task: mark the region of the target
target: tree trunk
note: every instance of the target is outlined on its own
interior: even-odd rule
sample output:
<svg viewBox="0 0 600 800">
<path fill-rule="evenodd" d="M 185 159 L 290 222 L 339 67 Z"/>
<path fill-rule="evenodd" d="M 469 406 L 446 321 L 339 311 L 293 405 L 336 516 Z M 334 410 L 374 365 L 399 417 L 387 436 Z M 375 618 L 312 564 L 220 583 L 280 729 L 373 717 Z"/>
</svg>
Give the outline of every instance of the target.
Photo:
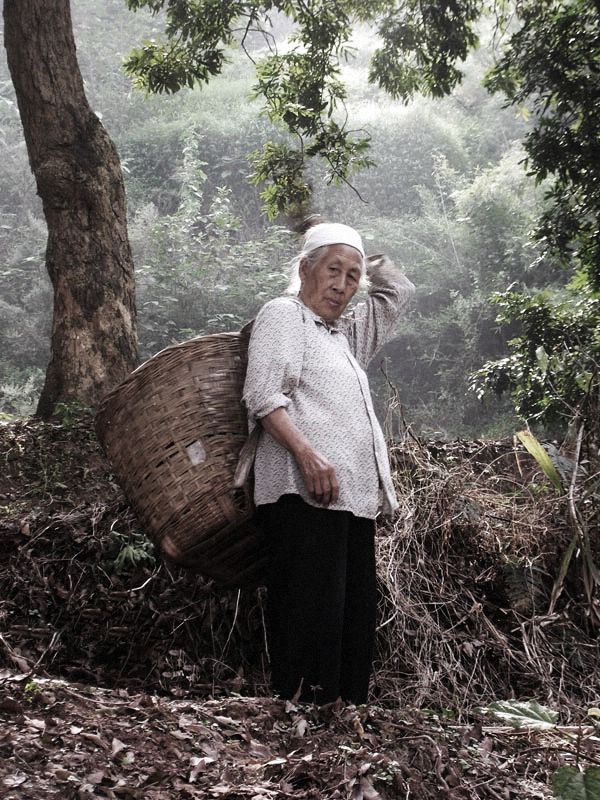
<svg viewBox="0 0 600 800">
<path fill-rule="evenodd" d="M 87 102 L 76 56 L 69 0 L 4 0 L 5 40 L 9 68 L 15 88 L 31 166 L 42 202 L 48 229 L 46 264 L 54 290 L 54 309 L 50 360 L 37 414 L 48 417 L 57 402 L 79 401 L 93 407 L 105 392 L 129 373 L 137 361 L 133 264 L 127 232 L 125 194 L 119 158 L 114 145 Z"/>
</svg>

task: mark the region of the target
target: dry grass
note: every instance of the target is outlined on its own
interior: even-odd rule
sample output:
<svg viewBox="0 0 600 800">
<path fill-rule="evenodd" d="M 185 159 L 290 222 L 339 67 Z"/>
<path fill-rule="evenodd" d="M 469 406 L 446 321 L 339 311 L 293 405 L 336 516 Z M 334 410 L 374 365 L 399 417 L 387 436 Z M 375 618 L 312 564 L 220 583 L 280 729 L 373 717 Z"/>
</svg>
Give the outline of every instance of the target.
<svg viewBox="0 0 600 800">
<path fill-rule="evenodd" d="M 531 457 L 509 442 L 425 444 L 408 435 L 393 451 L 401 508 L 394 522 L 381 529 L 378 557 L 381 600 L 376 692 L 386 704 L 447 709 L 460 716 L 471 708 L 499 698 L 532 697 L 549 704 L 567 706 L 593 704 L 600 677 L 600 654 L 596 631 L 586 617 L 578 561 L 573 562 L 567 589 L 553 613 L 548 612 L 553 583 L 572 535 L 566 520 L 566 498 L 557 496 Z"/>
<path fill-rule="evenodd" d="M 573 533 L 566 498 L 557 496 L 529 456 L 510 442 L 424 443 L 407 434 L 392 451 L 402 506 L 394 522 L 382 528 L 377 542 L 381 607 L 373 701 L 394 708 L 422 708 L 463 717 L 475 706 L 510 697 L 534 698 L 573 713 L 595 702 L 595 689 L 600 683 L 600 649 L 582 579 L 582 557 L 575 552 L 560 596 L 549 614 L 552 586 Z M 161 564 L 121 558 L 126 546 L 139 555 L 146 543 L 92 437 L 90 420 L 81 418 L 68 427 L 34 422 L 0 428 L 0 460 L 5 466 L 0 485 L 2 551 L 0 555 L 0 617 L 4 634 L 0 643 L 0 664 L 39 674 L 57 674 L 102 685 L 175 694 L 219 695 L 234 691 L 255 695 L 269 692 L 261 591 L 223 591 L 191 574 Z M 589 523 L 590 540 L 598 552 L 598 532 Z M 585 486 L 596 486 L 588 476 Z"/>
</svg>

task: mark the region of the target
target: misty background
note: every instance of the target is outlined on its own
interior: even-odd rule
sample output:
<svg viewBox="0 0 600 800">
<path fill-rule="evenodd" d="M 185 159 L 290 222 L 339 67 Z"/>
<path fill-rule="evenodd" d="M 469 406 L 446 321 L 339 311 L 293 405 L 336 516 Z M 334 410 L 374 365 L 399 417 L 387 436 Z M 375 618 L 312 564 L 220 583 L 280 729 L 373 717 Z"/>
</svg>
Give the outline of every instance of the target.
<svg viewBox="0 0 600 800">
<path fill-rule="evenodd" d="M 354 55 L 343 71 L 350 92 L 347 105 L 350 127 L 369 132 L 375 166 L 354 176 L 351 186 L 329 186 L 326 174 L 312 165 L 313 211 L 329 219 L 346 222 L 361 231 L 368 253 L 386 252 L 418 287 L 415 308 L 399 325 L 396 336 L 370 366 L 371 382 L 382 418 L 392 398 L 401 402 L 406 421 L 425 436 L 473 438 L 509 434 L 518 424 L 508 398 L 478 400 L 469 388 L 471 374 L 489 360 L 505 356 L 507 340 L 517 331 L 498 328 L 490 295 L 508 288 L 539 289 L 558 281 L 558 269 L 537 252 L 528 235 L 543 206 L 543 190 L 525 173 L 521 143 L 529 125 L 524 111 L 502 108 L 502 97 L 489 95 L 480 83 L 492 60 L 494 42 L 492 26 L 481 34 L 486 44 L 466 61 L 463 85 L 443 101 L 419 98 L 404 106 L 367 82 L 368 57 L 376 42 L 366 28 L 353 39 Z M 284 220 L 271 222 L 262 214 L 259 190 L 246 181 L 251 170 L 246 157 L 266 140 L 285 137 L 261 113 L 261 101 L 252 101 L 253 64 L 241 50 L 232 52 L 230 65 L 204 89 L 184 90 L 173 96 L 145 97 L 122 72 L 121 63 L 132 48 L 161 31 L 160 21 L 145 12 L 131 13 L 120 0 L 72 0 L 74 32 L 88 100 L 119 149 L 128 197 L 129 232 L 135 260 L 140 354 L 143 359 L 172 343 L 203 334 L 239 329 L 265 302 L 285 289 L 289 262 L 301 244 Z M 0 419 L 33 413 L 49 355 L 52 292 L 44 263 L 46 227 L 30 168 L 3 47 L 0 53 L 0 138 L 3 154 L 0 164 Z M 258 37 L 249 44 L 253 57 L 259 59 L 266 42 Z M 273 36 L 283 44 L 288 23 L 273 27 Z"/>
</svg>

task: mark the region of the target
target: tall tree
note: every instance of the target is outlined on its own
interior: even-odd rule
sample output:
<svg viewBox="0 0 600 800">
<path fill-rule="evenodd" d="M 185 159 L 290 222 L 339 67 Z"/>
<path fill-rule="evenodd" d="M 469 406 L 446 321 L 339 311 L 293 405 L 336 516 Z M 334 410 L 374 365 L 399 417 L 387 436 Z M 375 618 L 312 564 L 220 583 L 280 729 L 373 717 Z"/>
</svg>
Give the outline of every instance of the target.
<svg viewBox="0 0 600 800">
<path fill-rule="evenodd" d="M 222 69 L 226 46 L 260 32 L 267 36 L 269 14 L 285 14 L 295 25 L 284 52 L 271 51 L 256 64 L 256 94 L 264 98 L 268 116 L 288 130 L 292 138 L 266 144 L 262 153 L 255 156 L 255 178 L 266 183 L 262 198 L 271 214 L 304 206 L 311 193 L 304 174 L 307 157 L 320 156 L 327 162 L 331 181 L 347 181 L 355 168 L 369 165 L 368 138 L 354 136 L 342 111 L 345 93 L 340 67 L 349 50 L 350 35 L 357 21 L 376 25 L 382 43 L 372 56 L 369 80 L 406 102 L 417 92 L 439 97 L 449 93 L 461 79 L 460 62 L 478 43 L 475 27 L 479 20 L 495 14 L 502 54 L 486 80 L 490 91 L 504 91 L 509 104 L 521 104 L 532 109 L 532 129 L 524 141 L 529 172 L 548 186 L 548 206 L 536 233 L 537 241 L 575 276 L 573 294 L 557 310 L 543 298 L 532 299 L 513 291 L 505 299 L 501 321 L 519 320 L 525 335 L 512 341 L 511 357 L 483 370 L 484 380 L 500 389 L 517 386 L 517 408 L 525 415 L 580 414 L 594 421 L 600 401 L 600 347 L 598 340 L 600 293 L 600 149 L 597 141 L 600 124 L 600 0 L 310 0 L 125 0 L 131 8 L 147 7 L 156 13 L 164 10 L 166 40 L 146 42 L 132 53 L 125 67 L 151 92 L 170 91 L 205 81 Z M 578 324 L 566 325 L 570 316 Z"/>
<path fill-rule="evenodd" d="M 329 182 L 346 183 L 355 171 L 370 165 L 368 135 L 352 130 L 343 106 L 348 92 L 342 78 L 342 64 L 352 53 L 350 41 L 355 26 L 362 23 L 377 25 L 383 45 L 373 56 L 370 78 L 392 94 L 405 97 L 418 90 L 438 97 L 450 91 L 462 77 L 455 65 L 478 42 L 473 27 L 488 5 L 484 0 L 270 0 L 124 0 L 134 11 L 145 6 L 155 14 L 164 11 L 166 38 L 146 41 L 127 59 L 126 70 L 135 77 L 138 84 L 150 92 L 174 92 L 186 86 L 205 83 L 221 71 L 226 60 L 226 47 L 263 35 L 270 54 L 256 62 L 256 94 L 265 100 L 267 116 L 290 133 L 293 139 L 266 142 L 263 150 L 253 154 L 254 182 L 264 184 L 262 196 L 267 214 L 274 216 L 279 212 L 303 213 L 310 202 L 311 190 L 305 174 L 308 158 L 319 157 L 324 162 Z M 276 15 L 286 16 L 294 25 L 284 52 L 277 52 L 271 31 Z"/>
<path fill-rule="evenodd" d="M 37 413 L 49 417 L 57 402 L 76 400 L 91 405 L 135 366 L 137 358 L 133 264 L 127 233 L 125 194 L 119 158 L 114 145 L 87 101 L 76 56 L 69 0 L 4 0 L 4 38 L 9 68 L 15 89 L 29 157 L 48 226 L 46 264 L 55 294 L 50 359 Z"/>
<path fill-rule="evenodd" d="M 596 448 L 600 437 L 600 150 L 598 135 L 600 127 L 600 0 L 523 0 L 519 7 L 520 29 L 512 35 L 507 51 L 489 74 L 487 82 L 490 89 L 503 91 L 512 103 L 530 106 L 534 123 L 524 143 L 529 171 L 540 181 L 545 181 L 549 203 L 534 235 L 546 250 L 561 259 L 572 281 L 558 297 L 544 294 L 530 297 L 515 290 L 496 297 L 501 323 L 521 322 L 521 335 L 510 342 L 510 357 L 486 365 L 480 373 L 480 391 L 486 387 L 501 391 L 510 389 L 516 408 L 524 417 L 562 424 L 576 420 L 595 436 Z"/>
<path fill-rule="evenodd" d="M 528 0 L 519 5 L 520 28 L 512 35 L 506 52 L 488 75 L 486 83 L 490 91 L 503 91 L 511 104 L 525 104 L 531 109 L 534 123 L 524 142 L 530 171 L 538 181 L 548 179 L 548 198 L 551 202 L 536 234 L 566 265 L 580 267 L 594 289 L 600 290 L 600 143 L 598 137 L 600 125 L 600 0 Z"/>
</svg>

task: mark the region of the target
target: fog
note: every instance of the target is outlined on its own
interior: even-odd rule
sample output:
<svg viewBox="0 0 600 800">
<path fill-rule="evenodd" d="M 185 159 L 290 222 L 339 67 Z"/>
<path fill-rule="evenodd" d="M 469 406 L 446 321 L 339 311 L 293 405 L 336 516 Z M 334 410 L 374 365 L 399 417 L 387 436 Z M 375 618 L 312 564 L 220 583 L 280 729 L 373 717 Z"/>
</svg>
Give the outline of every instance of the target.
<svg viewBox="0 0 600 800">
<path fill-rule="evenodd" d="M 350 186 L 328 186 L 323 165 L 311 164 L 312 210 L 328 219 L 343 221 L 361 230 L 369 252 L 386 252 L 418 286 L 415 308 L 399 325 L 396 336 L 372 365 L 370 378 L 382 418 L 393 394 L 414 429 L 438 437 L 498 435 L 513 429 L 514 418 L 508 402 L 491 400 L 482 405 L 468 389 L 469 375 L 489 359 L 504 355 L 507 334 L 499 332 L 488 296 L 516 282 L 533 288 L 545 284 L 544 266 L 531 270 L 535 255 L 528 236 L 540 207 L 541 198 L 520 164 L 526 122 L 480 86 L 491 55 L 482 49 L 465 63 L 463 84 L 448 98 L 436 101 L 419 97 L 407 105 L 394 101 L 367 81 L 368 57 L 375 43 L 369 31 L 362 28 L 354 38 L 354 57 L 344 67 L 343 76 L 350 90 L 346 108 L 349 127 L 370 135 L 374 166 L 355 175 Z M 160 31 L 160 19 L 128 11 L 120 0 L 99 4 L 86 0 L 72 2 L 78 56 L 88 99 L 119 149 L 127 189 L 130 236 L 136 263 L 140 352 L 144 359 L 171 342 L 221 330 L 235 330 L 254 316 L 262 303 L 283 291 L 288 263 L 300 244 L 285 219 L 269 222 L 262 211 L 258 188 L 248 184 L 248 153 L 281 136 L 261 114 L 261 102 L 251 100 L 254 67 L 241 49 L 233 52 L 228 67 L 205 88 L 148 98 L 124 75 L 120 64 L 132 47 Z M 5 415 L 27 415 L 33 412 L 48 358 L 52 295 L 44 264 L 45 224 L 29 165 L 3 48 L 0 57 L 0 127 L 5 153 L 0 165 L 0 411 Z M 288 31 L 282 23 L 272 29 L 280 37 Z M 265 47 L 256 36 L 249 46 Z"/>
</svg>

